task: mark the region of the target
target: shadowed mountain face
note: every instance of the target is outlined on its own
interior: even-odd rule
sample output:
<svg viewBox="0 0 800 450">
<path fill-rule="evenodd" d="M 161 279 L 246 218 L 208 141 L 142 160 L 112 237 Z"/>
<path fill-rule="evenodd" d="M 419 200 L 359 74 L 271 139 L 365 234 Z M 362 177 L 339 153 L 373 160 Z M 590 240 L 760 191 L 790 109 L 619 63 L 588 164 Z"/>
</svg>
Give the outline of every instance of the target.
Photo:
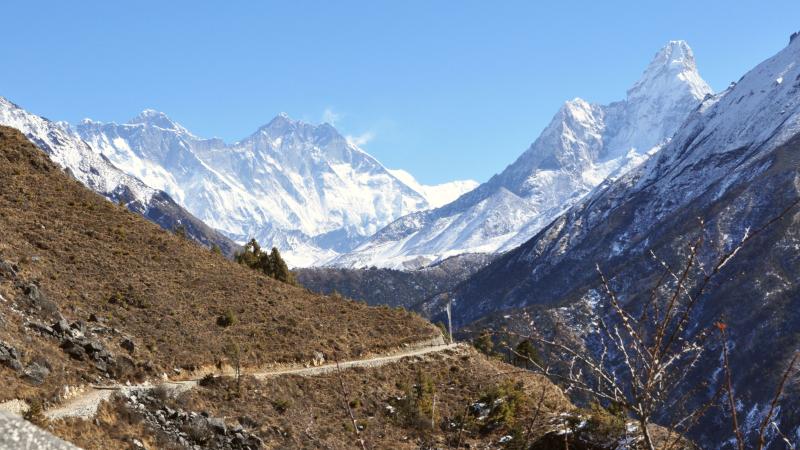
<svg viewBox="0 0 800 450">
<path fill-rule="evenodd" d="M 232 256 L 239 246 L 234 242 L 206 225 L 176 203 L 165 192 L 154 189 L 135 177 L 127 174 L 115 166 L 106 158 L 91 148 L 65 123 L 51 121 L 28 112 L 4 98 L 0 97 L 0 125 L 10 126 L 19 130 L 43 151 L 56 163 L 89 188 L 97 192 L 115 203 L 122 203 L 130 210 L 141 214 L 171 232 L 181 226 L 188 236 L 207 247 L 218 246 L 225 255 Z"/>
<path fill-rule="evenodd" d="M 393 307 L 401 306 L 409 309 L 439 294 L 447 292 L 489 263 L 496 256 L 487 254 L 465 254 L 449 258 L 427 267 L 415 270 L 399 270 L 373 267 L 360 269 L 325 267 L 301 268 L 294 271 L 300 284 L 310 290 L 322 294 L 330 294 L 337 293 L 351 299 L 364 301 L 371 305 L 387 305 Z"/>
<path fill-rule="evenodd" d="M 411 214 L 393 222 L 351 252 L 332 261 L 332 265 L 351 267 L 377 266 L 402 267 L 405 262 L 422 259 L 429 261 L 466 252 L 499 252 L 511 250 L 529 239 L 561 213 L 576 203 L 605 179 L 614 179 L 648 158 L 654 151 L 669 140 L 681 124 L 711 90 L 699 75 L 691 49 L 684 41 L 672 41 L 659 51 L 640 78 L 628 91 L 624 100 L 605 105 L 591 104 L 579 98 L 566 102 L 538 138 L 514 163 L 482 185 L 441 208 Z"/>
<path fill-rule="evenodd" d="M 702 234 L 706 242 L 700 257 L 705 266 L 735 246 L 746 235 L 768 223 L 800 196 L 800 40 L 794 40 L 781 52 L 757 66 L 719 96 L 707 99 L 684 123 L 669 144 L 647 162 L 616 181 L 606 183 L 520 247 L 499 258 L 455 289 L 455 318 L 461 326 L 491 314 L 512 317 L 529 308 L 590 304 L 600 291 L 595 265 L 599 263 L 624 301 L 634 308 L 647 296 L 661 270 L 649 255 L 650 249 L 674 267 L 682 265 L 688 243 Z M 800 211 L 796 207 L 752 239 L 722 271 L 701 301 L 696 320 L 705 327 L 722 318 L 727 321 L 733 343 L 732 364 L 735 369 L 735 386 L 742 399 L 749 434 L 762 415 L 788 357 L 800 344 Z M 728 436 L 724 414 L 708 416 L 695 437 L 710 448 L 718 448 Z M 800 404 L 789 401 L 782 410 L 778 421 L 792 437 L 800 433 Z M 712 357 L 702 369 L 705 374 L 713 374 L 718 361 Z M 706 223 L 701 230 L 698 217 Z"/>
</svg>

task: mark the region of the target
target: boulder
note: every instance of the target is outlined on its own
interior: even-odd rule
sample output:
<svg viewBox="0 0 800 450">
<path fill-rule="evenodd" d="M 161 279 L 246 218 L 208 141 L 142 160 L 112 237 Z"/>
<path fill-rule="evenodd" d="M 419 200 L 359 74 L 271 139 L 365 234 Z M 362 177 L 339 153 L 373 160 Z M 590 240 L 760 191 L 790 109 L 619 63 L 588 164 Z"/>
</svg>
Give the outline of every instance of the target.
<svg viewBox="0 0 800 450">
<path fill-rule="evenodd" d="M 35 385 L 41 385 L 44 381 L 46 377 L 50 375 L 50 369 L 45 365 L 37 362 L 33 362 L 26 367 L 23 375 L 23 379 L 29 383 Z"/>
<path fill-rule="evenodd" d="M 223 419 L 219 418 L 212 417 L 207 419 L 208 425 L 215 433 L 225 435 L 227 428 Z"/>
<path fill-rule="evenodd" d="M 103 345 L 97 341 L 91 340 L 87 340 L 83 343 L 83 347 L 86 352 L 91 355 L 99 354 L 104 351 Z M 101 357 L 106 355 L 100 355 Z"/>
<path fill-rule="evenodd" d="M 81 334 L 85 334 L 87 330 L 85 321 L 79 320 L 77 321 L 72 323 L 70 326 L 71 329 Z"/>
<path fill-rule="evenodd" d="M 0 342 L 0 364 L 13 370 L 17 372 L 23 369 L 20 360 L 20 355 L 18 351 L 13 347 L 4 343 Z"/>
<path fill-rule="evenodd" d="M 75 342 L 70 340 L 65 340 L 61 342 L 61 347 L 68 355 L 77 360 L 83 360 L 85 356 L 84 348 L 79 345 Z"/>
<path fill-rule="evenodd" d="M 12 280 L 16 278 L 17 272 L 14 266 L 6 261 L 0 260 L 0 280 L 6 279 L 7 280 Z"/>
<path fill-rule="evenodd" d="M 28 327 L 42 335 L 51 336 L 51 337 L 56 335 L 55 329 L 54 331 L 52 327 L 39 322 L 29 322 Z"/>
<path fill-rule="evenodd" d="M 131 354 L 133 354 L 135 350 L 135 346 L 134 342 L 130 339 L 129 338 L 125 338 L 120 342 L 120 346 Z"/>
<path fill-rule="evenodd" d="M 50 300 L 45 296 L 37 285 L 33 283 L 30 283 L 24 286 L 23 291 L 28 302 L 33 309 L 40 311 L 49 317 L 58 320 L 63 319 L 56 304 Z"/>
<path fill-rule="evenodd" d="M 70 327 L 69 323 L 64 319 L 63 318 L 58 321 L 52 325 L 53 330 L 58 334 L 60 335 L 64 335 L 69 333 Z"/>
</svg>

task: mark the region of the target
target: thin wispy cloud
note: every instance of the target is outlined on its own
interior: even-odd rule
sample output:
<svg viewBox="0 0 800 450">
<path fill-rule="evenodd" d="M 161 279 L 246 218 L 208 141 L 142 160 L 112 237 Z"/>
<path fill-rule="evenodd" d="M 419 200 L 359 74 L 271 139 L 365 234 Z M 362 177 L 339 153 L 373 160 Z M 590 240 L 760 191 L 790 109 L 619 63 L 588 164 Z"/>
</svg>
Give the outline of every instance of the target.
<svg viewBox="0 0 800 450">
<path fill-rule="evenodd" d="M 346 137 L 347 141 L 353 145 L 359 146 L 363 146 L 375 138 L 375 133 L 371 131 L 366 132 L 359 135 L 347 135 Z"/>
<path fill-rule="evenodd" d="M 331 124 L 329 125 L 335 126 L 337 121 L 341 118 L 341 115 L 335 112 L 334 112 L 332 108 L 327 108 L 323 111 L 322 118 L 322 122 Z"/>
</svg>

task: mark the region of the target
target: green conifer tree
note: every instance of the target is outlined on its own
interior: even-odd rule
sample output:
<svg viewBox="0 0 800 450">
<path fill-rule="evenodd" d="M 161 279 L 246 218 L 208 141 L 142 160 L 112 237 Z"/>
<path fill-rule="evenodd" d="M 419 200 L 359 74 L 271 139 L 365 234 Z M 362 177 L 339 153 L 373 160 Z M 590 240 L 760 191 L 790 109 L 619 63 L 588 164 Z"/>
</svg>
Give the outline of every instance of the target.
<svg viewBox="0 0 800 450">
<path fill-rule="evenodd" d="M 532 361 L 537 364 L 541 364 L 541 360 L 537 350 L 529 340 L 522 340 L 517 346 L 515 350 L 516 354 L 516 361 L 518 365 L 523 365 L 527 369 Z"/>
<path fill-rule="evenodd" d="M 237 263 L 244 265 L 252 269 L 261 271 L 268 276 L 289 284 L 297 285 L 296 279 L 281 256 L 277 248 L 273 247 L 271 253 L 262 252 L 261 248 L 256 239 L 251 239 L 245 246 L 242 251 L 235 254 L 234 258 Z"/>
<path fill-rule="evenodd" d="M 274 278 L 290 284 L 296 285 L 296 281 L 293 273 L 289 270 L 287 265 L 281 256 L 277 248 L 273 247 L 272 251 L 269 258 L 274 271 Z"/>
<path fill-rule="evenodd" d="M 473 346 L 480 351 L 485 354 L 490 356 L 494 355 L 494 345 L 491 334 L 488 330 L 483 330 L 479 336 L 479 337 L 473 340 Z"/>
<path fill-rule="evenodd" d="M 251 239 L 245 246 L 241 252 L 236 253 L 234 259 L 238 263 L 254 269 L 258 268 L 261 255 L 261 249 L 256 239 Z"/>
</svg>

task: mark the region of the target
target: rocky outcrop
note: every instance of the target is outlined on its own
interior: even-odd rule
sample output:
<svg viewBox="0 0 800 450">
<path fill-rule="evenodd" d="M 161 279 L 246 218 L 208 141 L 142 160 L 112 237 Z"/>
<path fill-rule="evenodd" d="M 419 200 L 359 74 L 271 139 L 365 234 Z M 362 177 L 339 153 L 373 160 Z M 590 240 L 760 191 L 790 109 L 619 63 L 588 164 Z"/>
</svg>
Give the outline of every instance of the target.
<svg viewBox="0 0 800 450">
<path fill-rule="evenodd" d="M 240 425 L 227 425 L 224 419 L 217 417 L 212 417 L 207 413 L 190 412 L 166 405 L 161 393 L 154 391 L 139 391 L 134 393 L 129 393 L 123 397 L 126 407 L 140 414 L 143 420 L 149 427 L 162 432 L 171 440 L 181 447 L 192 449 L 245 450 L 255 450 L 263 448 L 263 444 L 260 438 L 246 430 Z"/>
<path fill-rule="evenodd" d="M 0 364 L 13 370 L 17 372 L 22 371 L 22 365 L 20 361 L 20 353 L 13 347 L 2 342 L 0 342 Z"/>
<path fill-rule="evenodd" d="M 88 361 L 101 372 L 113 373 L 123 360 L 128 365 L 133 365 L 133 361 L 125 357 L 117 358 L 108 350 L 103 342 L 96 337 L 97 332 L 111 332 L 115 330 L 102 327 L 87 328 L 86 322 L 77 321 L 70 324 L 64 318 L 50 325 L 46 325 L 39 322 L 29 322 L 29 327 L 44 336 L 59 340 L 59 347 L 72 358 L 81 361 Z"/>
</svg>

